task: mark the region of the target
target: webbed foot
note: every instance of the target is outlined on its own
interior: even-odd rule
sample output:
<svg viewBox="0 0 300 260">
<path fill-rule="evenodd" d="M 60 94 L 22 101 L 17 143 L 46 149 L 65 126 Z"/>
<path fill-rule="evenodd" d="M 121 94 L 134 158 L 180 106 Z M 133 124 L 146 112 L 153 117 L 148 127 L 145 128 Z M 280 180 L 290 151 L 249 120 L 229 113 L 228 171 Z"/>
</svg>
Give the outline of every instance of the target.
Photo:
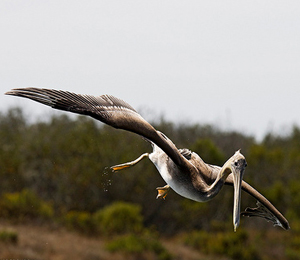
<svg viewBox="0 0 300 260">
<path fill-rule="evenodd" d="M 132 166 L 132 165 L 128 163 L 123 163 L 125 164 L 121 164 L 110 167 L 113 171 L 114 172 L 127 168 L 131 166 Z"/>
<path fill-rule="evenodd" d="M 140 157 L 133 161 L 117 165 L 110 167 L 114 172 L 117 171 L 127 168 L 128 168 L 135 165 L 136 164 L 146 157 L 150 156 L 149 155 L 148 153 L 145 153 L 140 156 Z"/>
<path fill-rule="evenodd" d="M 170 186 L 168 185 L 163 186 L 165 187 L 157 187 L 156 190 L 158 191 L 158 195 L 157 195 L 156 199 L 160 198 L 161 199 L 165 199 L 167 195 L 170 188 Z"/>
</svg>

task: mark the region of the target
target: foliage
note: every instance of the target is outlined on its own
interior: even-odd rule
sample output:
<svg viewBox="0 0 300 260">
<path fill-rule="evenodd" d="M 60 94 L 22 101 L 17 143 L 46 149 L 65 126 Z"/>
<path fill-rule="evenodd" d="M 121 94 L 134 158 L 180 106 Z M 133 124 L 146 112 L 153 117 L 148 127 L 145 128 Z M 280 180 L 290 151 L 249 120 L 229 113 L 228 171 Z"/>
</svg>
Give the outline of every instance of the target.
<svg viewBox="0 0 300 260">
<path fill-rule="evenodd" d="M 216 146 L 211 139 L 200 139 L 200 138 L 195 141 L 195 143 L 189 148 L 193 151 L 202 156 L 201 157 L 201 158 L 208 163 L 216 165 L 220 165 L 224 163 L 225 157 L 221 151 Z"/>
<path fill-rule="evenodd" d="M 96 234 L 97 232 L 97 226 L 92 214 L 88 212 L 76 211 L 71 211 L 64 215 L 63 217 L 63 221 L 66 226 L 70 229 L 79 231 L 86 234 Z"/>
<path fill-rule="evenodd" d="M 233 259 L 243 259 L 248 260 L 261 259 L 256 249 L 256 245 L 251 241 L 249 239 L 247 232 L 244 230 L 240 230 L 236 233 L 230 232 L 219 232 L 215 233 L 213 232 L 199 231 L 195 231 L 190 234 L 186 235 L 185 239 L 185 243 L 199 250 L 204 253 L 208 254 L 219 255 L 225 255 Z"/>
<path fill-rule="evenodd" d="M 0 113 L 0 176 L 1 180 L 0 184 L 1 192 L 11 192 L 24 187 L 25 183 L 24 176 L 22 176 L 21 167 L 24 161 L 24 154 L 26 151 L 26 149 L 24 150 L 25 137 L 23 133 L 26 132 L 27 126 L 24 116 L 20 108 L 15 108 L 7 111 L 6 115 Z"/>
<path fill-rule="evenodd" d="M 167 260 L 172 259 L 172 256 L 164 247 L 159 241 L 156 236 L 148 232 L 144 233 L 123 235 L 123 236 L 115 238 L 107 243 L 106 246 L 107 250 L 114 252 L 122 252 L 130 254 L 134 254 L 140 256 L 148 252 L 154 253 L 156 259 L 163 260 Z"/>
<path fill-rule="evenodd" d="M 141 208 L 139 205 L 135 205 L 131 203 L 121 202 L 115 202 L 110 205 L 105 207 L 94 214 L 94 217 L 99 225 L 100 231 L 106 234 L 122 234 L 135 232 L 134 233 L 141 231 L 143 227 L 143 218 L 141 214 Z"/>
<path fill-rule="evenodd" d="M 18 234 L 14 231 L 3 230 L 1 231 L 0 232 L 0 240 L 1 242 L 10 243 L 16 244 L 18 241 Z"/>
<path fill-rule="evenodd" d="M 115 202 L 93 213 L 85 211 L 77 211 L 73 210 L 66 213 L 63 217 L 63 221 L 64 225 L 70 229 L 78 231 L 86 234 L 93 235 L 101 234 L 110 235 L 122 234 L 131 233 L 135 233 L 139 232 L 143 230 L 143 218 L 141 214 L 141 207 L 138 205 L 119 201 L 121 202 Z"/>
<path fill-rule="evenodd" d="M 290 236 L 287 242 L 287 246 L 285 252 L 285 253 L 290 260 L 299 260 L 300 258 L 300 221 L 298 220 L 293 222 L 293 230 L 290 231 L 294 234 L 291 236 Z"/>
<path fill-rule="evenodd" d="M 3 194 L 0 200 L 0 211 L 1 217 L 22 221 L 26 219 L 33 219 L 37 218 L 46 219 L 50 219 L 54 213 L 51 205 L 45 202 L 38 197 L 30 190 L 25 189 L 20 192 L 12 193 L 7 193 Z"/>
</svg>

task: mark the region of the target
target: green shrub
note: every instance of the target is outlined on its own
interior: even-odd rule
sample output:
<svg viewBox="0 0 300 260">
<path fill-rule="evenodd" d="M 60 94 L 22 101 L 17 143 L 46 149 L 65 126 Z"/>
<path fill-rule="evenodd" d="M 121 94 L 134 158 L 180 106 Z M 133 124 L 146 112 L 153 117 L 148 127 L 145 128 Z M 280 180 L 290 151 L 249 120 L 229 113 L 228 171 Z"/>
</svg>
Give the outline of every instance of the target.
<svg viewBox="0 0 300 260">
<path fill-rule="evenodd" d="M 88 234 L 93 234 L 97 233 L 97 231 L 96 222 L 95 222 L 92 214 L 88 212 L 80 211 L 69 211 L 64 217 L 64 222 L 67 227 L 71 229 L 75 230 Z"/>
<path fill-rule="evenodd" d="M 124 235 L 120 237 L 115 238 L 106 244 L 106 249 L 112 252 L 121 252 L 129 254 L 141 255 L 145 253 L 150 252 L 154 254 L 158 259 L 163 260 L 167 260 L 172 259 L 172 255 L 168 252 L 154 235 L 150 233 L 143 233 L 139 234 L 130 234 Z"/>
<path fill-rule="evenodd" d="M 300 250 L 298 249 L 288 247 L 285 251 L 285 253 L 289 260 L 299 260 L 300 258 Z"/>
<path fill-rule="evenodd" d="M 300 260 L 300 221 L 298 220 L 294 221 L 292 223 L 293 230 L 292 228 L 291 233 L 286 241 L 286 244 L 285 253 L 288 258 L 288 259 L 295 260 Z"/>
<path fill-rule="evenodd" d="M 186 235 L 184 240 L 185 244 L 189 245 L 199 250 L 203 253 L 207 254 L 222 255 L 226 255 L 233 259 L 242 259 L 249 260 L 260 259 L 259 253 L 255 250 L 255 246 L 251 244 L 247 232 L 240 229 L 237 233 L 229 232 L 225 232 L 209 233 L 205 231 L 195 231 L 190 234 Z"/>
<path fill-rule="evenodd" d="M 18 235 L 17 233 L 13 231 L 9 231 L 3 230 L 4 231 L 0 231 L 0 241 L 8 243 L 11 243 L 16 244 L 18 240 Z"/>
<path fill-rule="evenodd" d="M 202 159 L 206 162 L 217 165 L 221 165 L 223 164 L 225 159 L 223 154 L 220 149 L 216 146 L 212 140 L 208 138 L 204 139 L 198 138 L 190 148 L 193 151 L 200 155 Z"/>
<path fill-rule="evenodd" d="M 141 206 L 133 204 L 124 202 L 116 202 L 98 211 L 94 214 L 95 220 L 99 225 L 100 231 L 107 234 L 123 234 L 127 233 L 138 232 L 143 229 L 143 218 L 141 214 Z"/>
<path fill-rule="evenodd" d="M 53 209 L 50 204 L 47 203 L 40 199 L 36 194 L 29 190 L 25 189 L 20 192 L 12 193 L 7 193 L 3 194 L 0 200 L 0 216 L 6 218 L 16 220 L 20 220 L 36 218 L 48 219 L 52 217 L 54 213 Z"/>
</svg>

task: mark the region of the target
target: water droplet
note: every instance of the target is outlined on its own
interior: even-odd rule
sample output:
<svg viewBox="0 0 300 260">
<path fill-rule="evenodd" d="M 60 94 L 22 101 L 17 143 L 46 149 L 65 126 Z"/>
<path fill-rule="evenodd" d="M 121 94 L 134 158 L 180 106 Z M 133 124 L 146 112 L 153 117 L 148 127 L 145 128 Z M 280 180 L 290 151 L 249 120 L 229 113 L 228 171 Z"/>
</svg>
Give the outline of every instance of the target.
<svg viewBox="0 0 300 260">
<path fill-rule="evenodd" d="M 105 167 L 103 172 L 102 174 L 103 180 L 101 184 L 102 184 L 102 187 L 104 192 L 108 192 L 108 187 L 112 185 L 112 180 L 110 179 L 111 177 L 112 171 L 110 167 Z"/>
</svg>

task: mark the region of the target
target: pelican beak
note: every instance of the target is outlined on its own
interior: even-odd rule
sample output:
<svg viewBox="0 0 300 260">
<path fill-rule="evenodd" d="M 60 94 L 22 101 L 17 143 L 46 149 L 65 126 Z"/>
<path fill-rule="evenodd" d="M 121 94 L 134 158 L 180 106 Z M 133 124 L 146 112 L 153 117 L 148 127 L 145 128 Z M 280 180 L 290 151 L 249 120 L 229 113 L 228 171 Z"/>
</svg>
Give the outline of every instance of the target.
<svg viewBox="0 0 300 260">
<path fill-rule="evenodd" d="M 241 193 L 241 189 L 244 172 L 246 164 L 245 165 L 245 160 L 240 160 L 238 161 L 233 163 L 232 167 L 231 168 L 233 176 L 234 192 L 234 197 L 233 216 L 233 220 L 234 230 L 235 232 L 238 226 L 239 226 L 240 218 L 240 211 Z"/>
</svg>

